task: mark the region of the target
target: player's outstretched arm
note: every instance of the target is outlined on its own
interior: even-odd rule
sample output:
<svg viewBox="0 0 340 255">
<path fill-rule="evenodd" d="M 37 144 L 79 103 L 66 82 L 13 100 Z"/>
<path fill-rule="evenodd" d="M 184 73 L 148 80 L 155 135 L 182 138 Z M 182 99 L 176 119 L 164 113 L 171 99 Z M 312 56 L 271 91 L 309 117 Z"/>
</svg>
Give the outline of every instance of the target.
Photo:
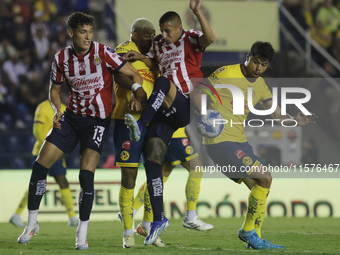
<svg viewBox="0 0 340 255">
<path fill-rule="evenodd" d="M 203 48 L 205 48 L 215 41 L 215 36 L 207 20 L 201 10 L 201 6 L 202 0 L 190 0 L 190 7 L 194 13 L 198 20 L 201 26 L 201 29 L 203 33 L 203 35 L 198 38 L 199 45 Z"/>
<path fill-rule="evenodd" d="M 63 113 L 61 111 L 61 101 L 59 93 L 61 88 L 61 85 L 55 84 L 51 81 L 50 80 L 49 95 L 49 100 L 50 102 L 55 115 L 53 119 L 53 127 L 60 129 L 61 129 L 61 125 L 59 122 L 60 119 Z"/>
<path fill-rule="evenodd" d="M 145 55 L 132 50 L 131 50 L 123 56 L 123 58 L 129 61 L 134 60 L 139 60 L 145 63 L 151 70 L 155 71 L 159 71 L 158 61 L 154 58 L 150 58 Z"/>
</svg>

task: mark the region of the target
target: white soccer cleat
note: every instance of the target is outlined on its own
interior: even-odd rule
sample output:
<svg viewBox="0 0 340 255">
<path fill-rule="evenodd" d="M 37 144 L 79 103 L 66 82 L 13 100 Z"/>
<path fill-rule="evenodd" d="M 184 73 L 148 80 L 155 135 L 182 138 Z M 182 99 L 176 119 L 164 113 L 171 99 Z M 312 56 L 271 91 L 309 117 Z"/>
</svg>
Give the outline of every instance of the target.
<svg viewBox="0 0 340 255">
<path fill-rule="evenodd" d="M 133 234 L 126 236 L 123 237 L 123 248 L 129 248 L 134 247 L 136 246 L 135 242 L 135 238 Z"/>
<path fill-rule="evenodd" d="M 77 227 L 79 223 L 79 218 L 78 220 L 77 216 L 73 216 L 75 217 L 70 218 L 68 224 L 68 226 L 73 227 Z"/>
<path fill-rule="evenodd" d="M 137 227 L 136 232 L 140 235 L 145 237 L 149 234 L 150 230 L 146 230 L 142 224 L 141 222 Z M 156 246 L 157 247 L 165 247 L 165 245 L 162 239 L 158 237 L 154 243 L 152 245 Z"/>
<path fill-rule="evenodd" d="M 130 132 L 130 138 L 131 140 L 136 142 L 140 140 L 142 129 L 142 128 L 139 122 L 137 122 L 133 116 L 131 114 L 127 113 L 126 113 L 124 117 L 125 125 L 127 125 L 128 128 Z"/>
<path fill-rule="evenodd" d="M 28 226 L 27 224 L 23 232 L 18 238 L 17 242 L 21 244 L 25 244 L 29 243 L 33 235 L 36 235 L 39 231 L 39 225 L 37 221 L 33 226 Z"/>
<path fill-rule="evenodd" d="M 80 233 L 76 233 L 76 238 L 75 249 L 80 250 L 87 250 L 89 246 L 88 247 L 87 237 L 86 239 L 86 234 L 82 232 L 78 232 Z"/>
<path fill-rule="evenodd" d="M 22 221 L 20 217 L 20 215 L 19 215 L 15 213 L 15 214 L 12 215 L 9 221 L 12 224 L 18 227 L 25 227 L 25 225 Z"/>
<path fill-rule="evenodd" d="M 197 216 L 192 220 L 188 221 L 186 215 L 183 219 L 183 227 L 190 229 L 193 229 L 201 231 L 207 231 L 211 230 L 214 226 L 210 224 L 206 223 L 199 219 L 199 217 Z"/>
</svg>

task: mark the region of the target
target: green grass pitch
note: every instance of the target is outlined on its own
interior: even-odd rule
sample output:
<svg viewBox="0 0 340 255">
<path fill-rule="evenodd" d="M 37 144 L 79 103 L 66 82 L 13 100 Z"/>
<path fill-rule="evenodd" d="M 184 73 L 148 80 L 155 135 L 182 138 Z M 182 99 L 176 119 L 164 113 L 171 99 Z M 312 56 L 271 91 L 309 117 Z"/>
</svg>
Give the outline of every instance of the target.
<svg viewBox="0 0 340 255">
<path fill-rule="evenodd" d="M 74 250 L 75 238 L 75 228 L 68 227 L 66 222 L 52 223 L 40 223 L 40 232 L 26 245 L 17 244 L 17 237 L 22 233 L 23 228 L 15 227 L 9 223 L 0 223 L 0 254 L 90 254 L 213 254 L 256 254 L 260 252 L 272 254 L 340 254 L 340 218 L 271 218 L 265 218 L 261 237 L 286 246 L 286 250 L 257 251 L 245 248 L 245 244 L 238 239 L 237 232 L 244 220 L 240 218 L 209 218 L 203 220 L 214 225 L 214 229 L 208 232 L 200 232 L 193 230 L 187 230 L 182 227 L 181 220 L 170 220 L 170 228 L 160 235 L 166 245 L 166 248 L 147 247 L 143 245 L 144 238 L 136 235 L 137 248 L 122 249 L 122 225 L 119 221 L 105 222 L 90 222 L 88 233 L 89 251 L 78 251 Z"/>
</svg>

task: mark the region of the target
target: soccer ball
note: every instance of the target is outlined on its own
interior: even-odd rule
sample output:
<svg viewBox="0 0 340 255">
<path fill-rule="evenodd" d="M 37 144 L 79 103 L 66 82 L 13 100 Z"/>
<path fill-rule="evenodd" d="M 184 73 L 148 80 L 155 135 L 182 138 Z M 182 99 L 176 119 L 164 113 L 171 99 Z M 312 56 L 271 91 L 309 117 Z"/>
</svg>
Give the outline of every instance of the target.
<svg viewBox="0 0 340 255">
<path fill-rule="evenodd" d="M 217 111 L 216 110 L 208 109 L 206 115 L 200 115 L 197 120 L 196 123 L 196 128 L 199 134 L 207 138 L 214 138 L 221 134 L 222 131 L 225 125 L 221 123 L 223 118 L 221 114 Z M 222 120 L 218 122 L 217 123 L 213 120 L 217 120 L 218 119 Z"/>
</svg>

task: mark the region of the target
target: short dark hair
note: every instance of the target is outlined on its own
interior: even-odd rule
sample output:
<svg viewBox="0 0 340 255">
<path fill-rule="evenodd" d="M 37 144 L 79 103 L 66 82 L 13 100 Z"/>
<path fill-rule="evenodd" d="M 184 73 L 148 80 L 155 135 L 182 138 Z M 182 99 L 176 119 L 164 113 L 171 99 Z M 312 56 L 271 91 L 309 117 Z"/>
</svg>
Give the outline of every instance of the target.
<svg viewBox="0 0 340 255">
<path fill-rule="evenodd" d="M 275 54 L 275 52 L 272 45 L 268 42 L 256 41 L 252 46 L 250 51 L 250 55 L 253 56 L 257 56 L 261 59 L 264 59 L 269 61 L 270 62 L 273 58 Z"/>
<path fill-rule="evenodd" d="M 176 19 L 179 19 L 180 23 L 182 23 L 181 20 L 180 16 L 178 15 L 179 14 L 173 11 L 169 11 L 162 15 L 160 19 L 159 20 L 159 24 L 162 24 L 167 22 L 172 21 Z"/>
<path fill-rule="evenodd" d="M 68 29 L 75 30 L 79 25 L 83 26 L 84 25 L 93 25 L 94 21 L 94 17 L 90 15 L 80 12 L 74 12 L 69 16 L 67 17 L 66 24 Z"/>
</svg>

